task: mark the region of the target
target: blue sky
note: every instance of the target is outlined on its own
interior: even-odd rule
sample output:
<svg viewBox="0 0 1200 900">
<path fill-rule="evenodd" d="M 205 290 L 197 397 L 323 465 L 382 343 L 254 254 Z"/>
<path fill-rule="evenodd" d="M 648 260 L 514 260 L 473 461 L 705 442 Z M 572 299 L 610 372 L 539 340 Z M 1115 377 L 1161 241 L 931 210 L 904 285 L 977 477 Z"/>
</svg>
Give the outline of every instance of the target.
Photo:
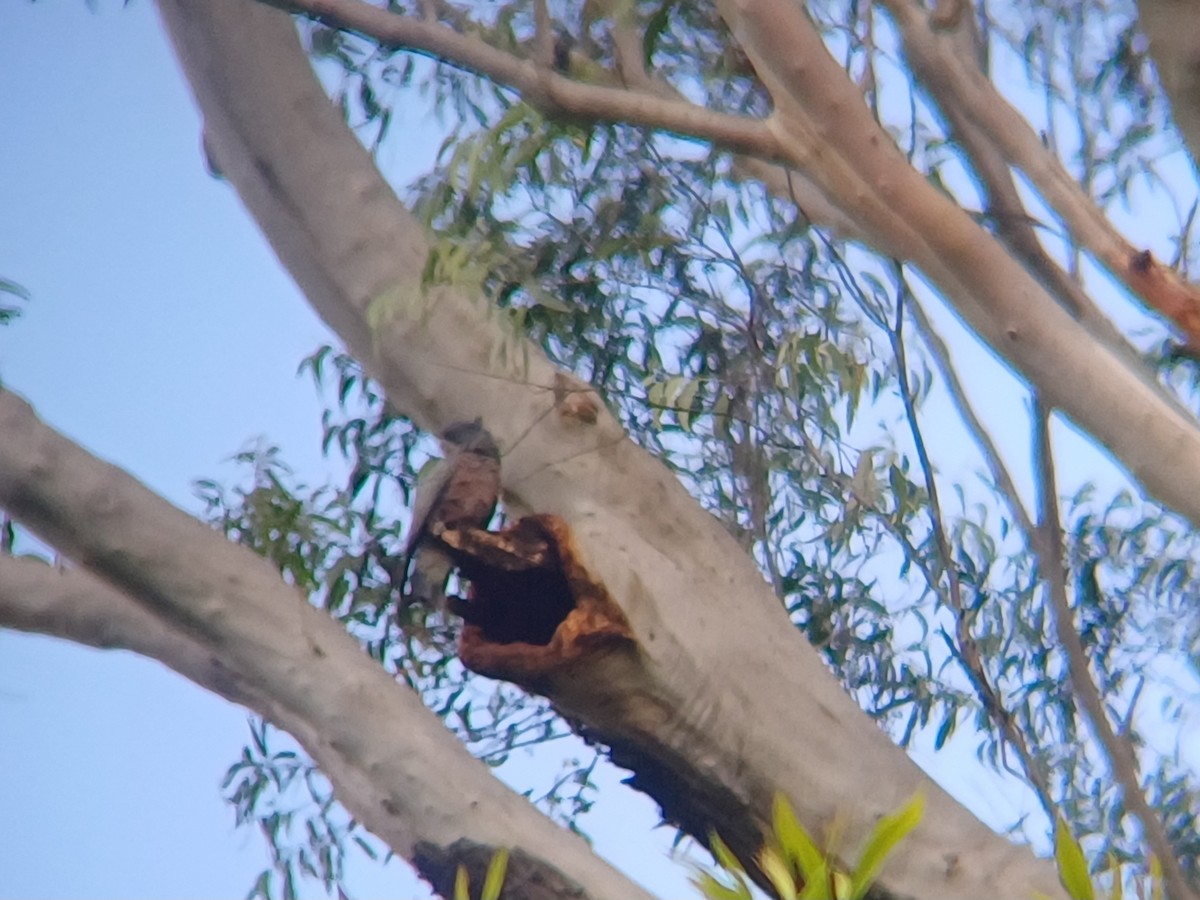
<svg viewBox="0 0 1200 900">
<path fill-rule="evenodd" d="M 198 121 L 150 5 L 105 3 L 92 15 L 80 1 L 49 4 L 7 3 L 0 15 L 0 173 L 0 273 L 30 290 L 33 301 L 17 326 L 0 331 L 0 370 L 6 383 L 33 402 L 43 417 L 102 457 L 117 462 L 177 504 L 193 508 L 191 480 L 205 475 L 232 476 L 227 457 L 258 434 L 278 440 L 299 468 L 318 467 L 319 407 L 311 386 L 293 377 L 298 359 L 322 341 L 325 330 L 303 304 L 231 191 L 204 175 L 198 150 Z M 237 754 L 246 733 L 244 712 L 199 690 L 155 662 L 0 631 L 0 865 L 0 893 L 7 897 L 242 897 L 266 860 L 259 838 L 249 831 L 237 833 L 217 789 L 225 767 Z"/>
</svg>

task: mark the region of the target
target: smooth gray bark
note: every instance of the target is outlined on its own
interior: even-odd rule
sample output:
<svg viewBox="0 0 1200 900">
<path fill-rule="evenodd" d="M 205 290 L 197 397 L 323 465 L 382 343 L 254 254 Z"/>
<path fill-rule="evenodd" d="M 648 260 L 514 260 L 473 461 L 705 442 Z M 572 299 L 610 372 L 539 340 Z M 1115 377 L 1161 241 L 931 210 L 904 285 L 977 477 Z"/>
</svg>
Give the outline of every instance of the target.
<svg viewBox="0 0 1200 900">
<path fill-rule="evenodd" d="M 993 833 L 925 776 L 858 708 L 791 624 L 747 555 L 657 461 L 628 441 L 616 421 L 603 413 L 594 425 L 558 413 L 553 399 L 554 370 L 542 356 L 506 330 L 482 299 L 442 288 L 425 294 L 418 285 L 429 243 L 417 222 L 393 195 L 315 82 L 288 19 L 252 3 L 218 0 L 202 4 L 162 0 L 159 5 L 205 118 L 208 146 L 312 304 L 385 388 L 391 402 L 425 426 L 480 416 L 505 447 L 504 482 L 510 510 L 556 513 L 571 524 L 583 557 L 630 618 L 638 652 L 610 669 L 597 666 L 591 691 L 567 684 L 556 701 L 586 724 L 607 725 L 613 701 L 624 696 L 635 727 L 659 742 L 662 754 L 735 800 L 719 829 L 756 834 L 766 824 L 774 791 L 786 793 L 806 826 L 818 835 L 836 819 L 845 823 L 845 845 L 853 849 L 877 820 L 920 789 L 929 801 L 925 820 L 884 871 L 884 886 L 899 895 L 934 898 L 1026 898 L 1035 890 L 1062 897 L 1052 865 Z"/>
</svg>

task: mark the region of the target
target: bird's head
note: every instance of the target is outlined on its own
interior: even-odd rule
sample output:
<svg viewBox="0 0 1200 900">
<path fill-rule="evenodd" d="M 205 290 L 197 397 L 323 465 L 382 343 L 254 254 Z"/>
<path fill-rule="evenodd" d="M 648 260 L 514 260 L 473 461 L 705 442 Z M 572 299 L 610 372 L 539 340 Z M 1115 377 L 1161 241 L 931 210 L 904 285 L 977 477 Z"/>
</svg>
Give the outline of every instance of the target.
<svg viewBox="0 0 1200 900">
<path fill-rule="evenodd" d="M 481 419 L 477 418 L 473 421 L 453 423 L 443 430 L 441 437 L 444 442 L 461 451 L 471 452 L 498 459 L 500 454 L 496 441 L 487 429 L 483 427 Z"/>
</svg>

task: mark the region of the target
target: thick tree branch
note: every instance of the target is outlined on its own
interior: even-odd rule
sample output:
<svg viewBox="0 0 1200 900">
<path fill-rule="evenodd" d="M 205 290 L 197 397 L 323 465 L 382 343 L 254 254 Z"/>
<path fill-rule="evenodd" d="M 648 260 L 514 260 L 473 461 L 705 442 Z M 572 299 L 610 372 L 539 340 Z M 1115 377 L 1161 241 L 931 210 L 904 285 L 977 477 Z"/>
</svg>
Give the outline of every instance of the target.
<svg viewBox="0 0 1200 900">
<path fill-rule="evenodd" d="M 544 691 L 571 719 L 630 754 L 621 757 L 663 807 L 701 833 L 715 827 L 748 859 L 759 847 L 776 791 L 786 794 L 803 822 L 817 834 L 837 819 L 847 847 L 857 846 L 878 819 L 921 789 L 928 800 L 926 818 L 882 872 L 882 889 L 921 898 L 1026 898 L 1033 890 L 1062 897 L 1052 866 L 991 832 L 923 775 L 850 699 L 813 649 L 797 634 L 754 565 L 714 518 L 702 510 L 665 468 L 629 441 L 611 415 L 580 418 L 554 400 L 555 371 L 541 354 L 508 332 L 480 299 L 445 287 L 421 288 L 430 242 L 418 222 L 399 204 L 314 78 L 286 16 L 239 0 L 160 0 L 160 8 L 204 115 L 210 145 L 219 163 L 312 303 L 386 391 L 390 402 L 429 427 L 480 416 L 502 445 L 506 505 L 517 517 L 531 510 L 557 515 L 571 527 L 580 558 L 629 620 L 632 646 L 618 653 L 581 661 Z"/>
<path fill-rule="evenodd" d="M 1059 517 L 1055 470 L 1050 440 L 1049 411 L 1040 401 L 1035 400 L 1034 420 L 1034 458 L 1039 504 L 1039 533 L 1035 544 L 1040 572 L 1046 583 L 1058 641 L 1066 658 L 1071 687 L 1099 744 L 1104 750 L 1126 806 L 1137 818 L 1142 827 L 1147 845 L 1160 863 L 1170 900 L 1198 900 L 1200 896 L 1191 889 L 1157 814 L 1147 801 L 1141 787 L 1136 752 L 1128 739 L 1116 733 L 1108 719 L 1100 693 L 1090 674 L 1087 655 L 1074 623 L 1074 615 L 1068 598 L 1066 580 L 1067 571 L 1062 552 L 1062 530 Z"/>
<path fill-rule="evenodd" d="M 532 60 L 496 49 L 481 38 L 468 36 L 431 20 L 420 21 L 385 11 L 358 0 L 270 0 L 274 5 L 370 38 L 381 45 L 425 54 L 483 75 L 522 94 L 522 99 L 549 115 L 567 116 L 585 122 L 614 121 L 674 132 L 685 137 L 708 141 L 739 154 L 734 172 L 762 182 L 774 195 L 795 202 L 806 220 L 829 229 L 843 239 L 866 241 L 862 231 L 803 175 L 770 162 L 782 155 L 773 135 L 760 120 L 712 112 L 692 103 L 668 84 L 649 75 L 642 64 L 640 35 L 620 23 L 614 30 L 614 41 L 620 67 L 611 84 L 584 84 L 555 71 L 540 58 L 544 51 L 536 49 Z"/>
<path fill-rule="evenodd" d="M 943 109 L 968 120 L 984 132 L 1010 163 L 1021 169 L 1062 219 L 1076 241 L 1151 308 L 1172 320 L 1185 334 L 1190 345 L 1200 348 L 1200 292 L 1126 240 L 1114 227 L 1053 153 L 1046 147 L 1024 117 L 1000 95 L 992 82 L 955 52 L 951 35 L 931 28 L 928 12 L 912 0 L 883 0 L 901 31 L 909 64 Z"/>
<path fill-rule="evenodd" d="M 164 662 L 188 679 L 238 704 L 252 706 L 264 702 L 255 686 L 239 679 L 205 646 L 171 627 L 122 592 L 82 569 L 59 569 L 36 559 L 0 555 L 0 627 L 54 636 L 99 649 L 124 649 Z"/>
<path fill-rule="evenodd" d="M 869 236 L 854 220 L 832 202 L 811 179 L 794 169 L 745 155 L 734 158 L 732 169 L 734 176 L 743 180 L 753 180 L 759 182 L 771 194 L 780 199 L 789 201 L 797 207 L 801 218 L 801 224 L 812 224 L 825 229 L 839 239 L 870 244 Z"/>
<path fill-rule="evenodd" d="M 859 94 L 801 9 L 787 0 L 721 0 L 721 10 L 777 104 L 769 124 L 779 132 L 794 165 L 808 175 L 871 236 L 876 247 L 919 266 L 977 333 L 1082 427 L 1107 446 L 1149 493 L 1200 524 L 1200 479 L 1200 438 L 1195 421 L 1124 365 L 1122 359 L 1104 347 L 1054 301 L 1028 271 L 954 203 L 934 189 L 911 166 L 870 115 Z"/>
<path fill-rule="evenodd" d="M 397 685 L 334 620 L 312 606 L 265 561 L 165 502 L 121 470 L 96 459 L 39 421 L 27 403 L 0 389 L 0 506 L 25 526 L 111 585 L 84 599 L 86 577 L 42 578 L 20 560 L 0 560 L 0 623 L 51 629 L 59 635 L 111 641 L 147 653 L 236 702 L 245 703 L 299 740 L 334 786 L 338 798 L 367 828 L 408 859 L 447 897 L 452 891 L 454 861 L 462 861 L 480 879 L 492 849 L 516 844 L 523 866 L 558 885 L 573 885 L 590 898 L 648 897 L 591 852 L 583 840 L 553 824 L 470 755 L 412 691 Z M 82 601 L 87 611 L 77 616 L 64 604 Z M 107 632 L 97 626 L 100 615 L 114 615 Z"/>
<path fill-rule="evenodd" d="M 1167 396 L 1131 345 L 1082 288 L 1046 251 L 1036 233 L 1033 220 L 1020 197 L 1011 168 L 994 142 L 963 108 L 950 102 L 942 110 L 976 174 L 986 197 L 986 212 L 1000 238 L 1015 256 L 1024 262 L 1041 283 L 1094 335 L 1122 357 L 1128 366 L 1163 396 Z M 964 67 L 987 74 L 982 68 L 981 38 L 975 15 L 963 14 L 953 28 L 939 27 L 940 39 L 950 52 L 956 53 Z"/>
</svg>

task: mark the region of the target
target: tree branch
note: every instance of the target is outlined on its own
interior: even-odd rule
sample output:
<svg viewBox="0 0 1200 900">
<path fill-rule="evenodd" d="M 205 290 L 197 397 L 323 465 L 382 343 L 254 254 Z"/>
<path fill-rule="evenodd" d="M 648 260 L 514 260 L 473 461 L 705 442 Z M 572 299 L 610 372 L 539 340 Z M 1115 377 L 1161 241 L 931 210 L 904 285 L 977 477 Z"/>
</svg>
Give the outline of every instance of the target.
<svg viewBox="0 0 1200 900">
<path fill-rule="evenodd" d="M 1190 152 L 1194 168 L 1200 161 L 1200 9 L 1186 0 L 1138 0 L 1139 25 L 1150 40 L 1150 47 L 1162 85 L 1170 99 L 1174 118 Z"/>
<path fill-rule="evenodd" d="M 1102 345 L 1054 301 L 1026 269 L 955 204 L 914 171 L 890 137 L 872 119 L 859 94 L 800 7 L 788 0 L 720 0 L 720 10 L 776 102 L 769 124 L 778 131 L 793 164 L 811 178 L 834 203 L 857 221 L 878 249 L 916 265 L 985 341 L 1127 466 L 1146 491 L 1200 524 L 1200 466 L 1200 433 L 1193 418 L 1127 368 L 1121 358 Z M 1145 277 L 1156 278 L 1154 261 L 1141 259 Z M 1195 475 L 1196 482 L 1180 478 L 1184 470 Z"/>
<path fill-rule="evenodd" d="M 930 525 L 941 569 L 946 577 L 947 586 L 944 595 L 955 621 L 956 657 L 972 683 L 983 709 L 1003 739 L 1015 750 L 1021 761 L 1026 780 L 1032 786 L 1048 817 L 1052 817 L 1053 806 L 1048 780 L 1016 722 L 991 682 L 978 645 L 972 634 L 957 564 L 954 559 L 943 517 L 934 469 L 925 443 L 909 381 L 903 327 L 906 304 L 906 299 L 911 299 L 901 268 L 898 264 L 895 324 L 887 329 L 896 359 L 900 393 L 929 500 Z M 986 448 L 991 442 L 981 427 L 974 435 Z M 969 416 L 968 422 L 979 424 L 969 406 L 961 406 L 958 411 Z M 956 379 L 951 387 L 952 396 L 959 388 Z M 936 589 L 939 581 L 930 584 Z M 1024 510 L 1018 506 L 1018 514 Z"/>
<path fill-rule="evenodd" d="M 1098 690 L 1090 675 L 1086 652 L 1075 626 L 1066 586 L 1066 567 L 1062 552 L 1062 530 L 1059 517 L 1055 470 L 1050 440 L 1048 408 L 1035 397 L 1034 412 L 1034 463 L 1040 510 L 1039 539 L 1036 544 L 1040 572 L 1046 583 L 1058 641 L 1066 657 L 1072 689 L 1098 742 L 1104 750 L 1127 807 L 1140 821 L 1148 848 L 1159 860 L 1170 900 L 1198 900 L 1200 896 L 1191 889 L 1157 814 L 1149 804 L 1141 788 L 1136 753 L 1130 741 L 1113 730 Z"/>
<path fill-rule="evenodd" d="M 535 61 L 522 59 L 438 23 L 393 13 L 358 0 L 272 0 L 272 5 L 369 38 L 386 47 L 417 52 L 485 76 L 496 83 L 517 90 L 523 99 L 549 116 L 565 117 L 590 122 L 612 122 L 664 130 L 685 138 L 706 141 L 730 150 L 776 160 L 782 155 L 775 136 L 761 120 L 711 111 L 682 99 L 669 99 L 650 93 L 579 82 Z"/>
<path fill-rule="evenodd" d="M 934 327 L 920 304 L 905 283 L 911 302 L 907 305 L 918 332 L 929 351 L 941 375 L 956 410 L 976 442 L 993 479 L 1026 537 L 1032 542 L 1035 534 L 1034 522 L 1023 501 L 1012 477 L 997 446 L 975 411 L 958 376 L 944 340 Z"/>
<path fill-rule="evenodd" d="M 82 569 L 59 569 L 34 558 L 16 558 L 0 553 L 0 627 L 54 636 L 99 649 L 123 649 L 165 662 L 188 679 L 242 706 L 262 705 L 263 699 L 254 686 L 239 679 L 205 646 L 169 626 L 125 594 Z"/>
<path fill-rule="evenodd" d="M 0 560 L 0 621 L 96 642 L 109 639 L 154 657 L 236 702 L 245 703 L 299 740 L 330 780 L 342 805 L 449 897 L 456 863 L 462 861 L 479 880 L 494 848 L 517 845 L 525 875 L 576 888 L 591 898 L 649 897 L 595 855 L 580 838 L 556 826 L 474 760 L 412 691 L 398 686 L 339 625 L 284 582 L 269 563 L 173 507 L 120 470 L 94 458 L 38 420 L 29 405 L 0 388 L 0 505 L 23 525 L 109 583 L 86 600 L 90 579 L 80 573 L 55 581 L 15 559 Z M 76 616 L 65 604 L 82 602 L 88 611 Z M 97 621 L 110 613 L 115 617 L 104 630 Z"/>
<path fill-rule="evenodd" d="M 986 196 L 986 211 L 1002 241 L 1018 259 L 1022 260 L 1051 294 L 1094 335 L 1122 357 L 1126 364 L 1165 398 L 1173 399 L 1156 381 L 1136 351 L 1082 288 L 1045 250 L 1034 229 L 1034 222 L 1020 197 L 1011 168 L 996 144 L 960 105 L 950 102 L 942 105 L 942 110 L 976 174 Z M 960 15 L 953 28 L 938 26 L 938 40 L 961 60 L 963 67 L 987 76 L 982 67 L 981 39 L 975 15 Z"/>
<path fill-rule="evenodd" d="M 620 121 L 668 130 L 769 160 L 788 159 L 835 209 L 854 220 L 879 250 L 915 262 L 933 279 L 982 337 L 1052 395 L 1054 402 L 1120 458 L 1151 494 L 1200 524 L 1200 496 L 1181 487 L 1178 468 L 1200 460 L 1200 436 L 1187 414 L 1113 352 L 1091 353 L 1088 331 L 1055 315 L 1045 289 L 956 206 L 924 182 L 867 113 L 857 92 L 800 9 L 784 0 L 727 0 L 723 14 L 747 50 L 776 101 L 777 113 L 764 122 L 712 113 L 688 103 L 643 93 L 577 83 L 440 25 L 399 16 L 355 0 L 286 0 L 283 6 L 369 36 L 389 46 L 404 46 L 465 66 L 522 92 L 532 103 L 592 121 Z M 1186 306 L 1170 271 L 1125 244 L 1120 265 L 1132 284 L 1160 293 L 1159 302 Z M 1170 460 L 1146 447 L 1158 442 L 1176 449 Z M 1103 403 L 1088 400 L 1103 383 L 1113 386 Z M 1065 202 L 1083 203 L 1073 181 Z"/>
<path fill-rule="evenodd" d="M 288 19 L 273 10 L 234 0 L 160 0 L 160 8 L 201 108 L 210 142 L 222 168 L 311 302 L 387 393 L 390 403 L 431 428 L 480 416 L 505 450 L 502 474 L 507 508 L 517 517 L 531 511 L 554 514 L 569 524 L 581 559 L 628 618 L 634 644 L 630 651 L 582 661 L 558 681 L 538 685 L 560 710 L 598 739 L 639 752 L 618 758 L 637 770 L 637 784 L 703 836 L 714 827 L 751 863 L 770 821 L 774 794 L 784 793 L 813 834 L 840 820 L 848 847 L 864 840 L 878 820 L 919 790 L 927 796 L 927 816 L 880 875 L 882 889 L 921 898 L 1026 898 L 1032 890 L 1063 897 L 1051 865 L 994 834 L 927 778 L 848 697 L 815 650 L 800 637 L 749 557 L 663 466 L 633 444 L 602 406 L 586 422 L 554 404 L 555 371 L 539 351 L 509 332 L 480 295 L 421 283 L 431 243 L 421 225 L 398 202 L 313 76 Z M 730 665 L 730 660 L 767 660 L 763 665 Z"/>
<path fill-rule="evenodd" d="M 1114 227 L 1017 110 L 1002 97 L 992 82 L 967 64 L 953 48 L 953 38 L 930 27 L 929 14 L 912 0 L 883 0 L 902 34 L 909 64 L 944 110 L 979 127 L 1009 162 L 1021 169 L 1067 226 L 1074 238 L 1146 305 L 1172 320 L 1184 333 L 1190 346 L 1200 347 L 1200 293 L 1171 270 L 1128 242 Z"/>
</svg>

